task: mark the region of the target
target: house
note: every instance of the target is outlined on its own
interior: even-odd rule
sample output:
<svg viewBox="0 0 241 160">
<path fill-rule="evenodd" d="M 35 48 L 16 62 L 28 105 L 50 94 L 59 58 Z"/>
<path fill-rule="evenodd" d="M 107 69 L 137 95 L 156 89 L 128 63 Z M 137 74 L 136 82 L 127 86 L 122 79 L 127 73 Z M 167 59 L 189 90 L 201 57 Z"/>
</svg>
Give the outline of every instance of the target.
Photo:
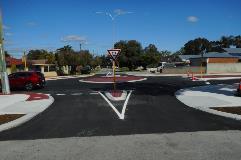
<svg viewBox="0 0 241 160">
<path fill-rule="evenodd" d="M 222 53 L 216 52 L 209 52 L 204 54 L 203 57 L 200 55 L 180 55 L 179 58 L 184 62 L 190 62 L 190 66 L 192 66 L 186 70 L 194 70 L 191 72 L 196 72 L 196 69 L 194 68 L 200 68 L 201 64 L 205 73 L 241 73 L 241 48 L 224 48 L 225 51 L 227 51 Z"/>
<path fill-rule="evenodd" d="M 6 62 L 7 73 L 9 74 L 14 72 L 23 71 L 24 69 L 24 65 L 21 59 L 17 59 L 12 57 L 7 57 L 5 58 Z"/>
<path fill-rule="evenodd" d="M 210 63 L 237 63 L 239 62 L 239 58 L 231 55 L 229 53 L 223 52 L 225 53 L 213 52 L 209 52 L 205 54 L 204 53 L 203 57 L 200 55 L 199 55 L 194 58 L 195 57 L 190 58 L 190 62 L 191 66 L 200 66 L 202 61 L 203 65 L 204 66 Z"/>
<path fill-rule="evenodd" d="M 10 74 L 12 73 L 26 70 L 27 71 L 39 71 L 43 73 L 46 77 L 53 76 L 57 76 L 56 67 L 56 65 L 54 64 L 50 64 L 46 62 L 48 61 L 44 59 L 40 60 L 27 60 L 26 67 L 26 69 L 24 65 L 25 65 L 22 59 L 18 59 L 11 57 L 6 57 L 6 61 L 7 73 Z"/>
<path fill-rule="evenodd" d="M 190 63 L 190 59 L 193 58 L 197 58 L 200 56 L 198 55 L 179 55 L 178 57 L 180 58 L 182 62 L 189 63 Z"/>
<path fill-rule="evenodd" d="M 49 64 L 46 59 L 41 59 L 43 60 L 31 60 L 27 61 L 28 66 L 28 70 L 40 71 L 41 72 L 46 76 L 44 77 L 57 76 L 56 67 L 56 65 L 54 64 Z"/>
<path fill-rule="evenodd" d="M 224 49 L 226 52 L 227 53 L 235 57 L 238 57 L 240 62 L 241 62 L 241 48 L 224 48 Z"/>
</svg>

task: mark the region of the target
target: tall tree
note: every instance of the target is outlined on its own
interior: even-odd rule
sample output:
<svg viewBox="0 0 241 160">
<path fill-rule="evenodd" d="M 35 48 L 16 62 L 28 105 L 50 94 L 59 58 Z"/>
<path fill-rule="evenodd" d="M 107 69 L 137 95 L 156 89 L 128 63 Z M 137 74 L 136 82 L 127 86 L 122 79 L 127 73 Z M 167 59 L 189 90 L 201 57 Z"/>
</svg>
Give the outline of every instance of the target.
<svg viewBox="0 0 241 160">
<path fill-rule="evenodd" d="M 144 51 L 141 57 L 141 64 L 145 69 L 147 65 L 153 66 L 151 67 L 158 66 L 156 65 L 160 62 L 160 58 L 161 56 L 157 48 L 154 44 L 149 44 L 144 50 Z"/>
<path fill-rule="evenodd" d="M 195 54 L 197 55 L 201 54 L 202 51 L 206 49 L 206 51 L 210 51 L 212 47 L 210 43 L 207 39 L 203 38 L 198 38 L 193 40 L 192 40 L 188 42 L 184 45 L 184 54 L 189 55 Z"/>
<path fill-rule="evenodd" d="M 120 59 L 120 66 L 123 67 L 127 67 L 131 70 L 132 70 L 136 67 L 137 67 L 139 59 L 140 59 L 141 54 L 142 50 L 142 46 L 141 45 L 138 41 L 134 40 L 129 40 L 131 41 L 120 41 L 115 44 L 115 48 L 118 48 L 122 50 L 121 52 Z"/>
<path fill-rule="evenodd" d="M 241 36 L 239 35 L 240 36 L 236 36 L 234 40 L 234 44 L 236 47 L 237 48 L 241 48 Z"/>
<path fill-rule="evenodd" d="M 46 59 L 48 63 L 52 63 L 51 64 L 55 63 L 55 55 L 51 52 L 49 52 L 45 50 L 41 49 L 42 50 L 30 50 L 27 55 L 27 59 L 30 60 L 39 60 Z"/>
</svg>

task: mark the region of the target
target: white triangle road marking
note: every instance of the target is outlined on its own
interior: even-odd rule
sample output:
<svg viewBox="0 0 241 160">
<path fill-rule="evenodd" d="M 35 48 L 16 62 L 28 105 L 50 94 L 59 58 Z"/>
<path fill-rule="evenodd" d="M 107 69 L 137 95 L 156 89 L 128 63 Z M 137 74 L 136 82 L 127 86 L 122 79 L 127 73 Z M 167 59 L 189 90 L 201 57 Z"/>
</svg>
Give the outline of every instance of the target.
<svg viewBox="0 0 241 160">
<path fill-rule="evenodd" d="M 119 118 L 120 119 L 124 120 L 125 116 L 125 113 L 127 105 L 131 95 L 132 91 L 131 90 L 128 94 L 123 106 L 121 114 L 118 110 L 117 110 L 115 106 L 110 102 L 108 98 L 107 98 L 100 92 L 98 92 L 104 99 L 109 105 L 116 113 Z"/>
</svg>

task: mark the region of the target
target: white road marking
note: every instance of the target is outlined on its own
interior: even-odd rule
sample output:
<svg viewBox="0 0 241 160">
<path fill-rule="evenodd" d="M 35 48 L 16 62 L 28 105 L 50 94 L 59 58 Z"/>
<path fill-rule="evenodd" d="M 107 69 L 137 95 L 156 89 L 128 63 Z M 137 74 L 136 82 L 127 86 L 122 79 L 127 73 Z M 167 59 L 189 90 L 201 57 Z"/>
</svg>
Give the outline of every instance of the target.
<svg viewBox="0 0 241 160">
<path fill-rule="evenodd" d="M 98 92 L 92 92 L 88 94 L 92 95 L 96 95 L 100 93 Z"/>
<path fill-rule="evenodd" d="M 67 94 L 55 94 L 58 96 L 62 96 Z"/>
<path fill-rule="evenodd" d="M 74 93 L 70 95 L 76 96 L 84 94 L 82 93 Z"/>
<path fill-rule="evenodd" d="M 98 92 L 104 99 L 109 105 L 116 113 L 119 118 L 120 119 L 124 120 L 125 116 L 125 113 L 127 105 L 131 95 L 132 91 L 130 91 L 124 103 L 121 114 L 108 99 L 100 92 Z"/>
<path fill-rule="evenodd" d="M 204 83 L 209 85 L 210 83 L 211 82 L 206 82 Z"/>
</svg>

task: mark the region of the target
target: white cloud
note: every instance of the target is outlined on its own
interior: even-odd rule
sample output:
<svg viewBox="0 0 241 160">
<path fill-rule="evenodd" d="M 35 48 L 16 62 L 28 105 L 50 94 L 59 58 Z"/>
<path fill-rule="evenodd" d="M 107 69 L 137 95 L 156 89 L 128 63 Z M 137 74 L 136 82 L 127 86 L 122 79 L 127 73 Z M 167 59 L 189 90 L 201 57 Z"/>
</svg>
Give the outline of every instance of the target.
<svg viewBox="0 0 241 160">
<path fill-rule="evenodd" d="M 198 17 L 194 16 L 189 16 L 188 18 L 187 16 L 187 21 L 194 23 L 198 21 L 199 21 Z"/>
<path fill-rule="evenodd" d="M 61 41 L 64 42 L 79 42 L 87 44 L 87 39 L 84 37 L 76 35 L 68 35 L 66 36 L 61 38 Z"/>
<path fill-rule="evenodd" d="M 9 30 L 11 28 L 9 26 L 5 25 L 3 25 L 3 29 L 5 30 Z"/>
</svg>

